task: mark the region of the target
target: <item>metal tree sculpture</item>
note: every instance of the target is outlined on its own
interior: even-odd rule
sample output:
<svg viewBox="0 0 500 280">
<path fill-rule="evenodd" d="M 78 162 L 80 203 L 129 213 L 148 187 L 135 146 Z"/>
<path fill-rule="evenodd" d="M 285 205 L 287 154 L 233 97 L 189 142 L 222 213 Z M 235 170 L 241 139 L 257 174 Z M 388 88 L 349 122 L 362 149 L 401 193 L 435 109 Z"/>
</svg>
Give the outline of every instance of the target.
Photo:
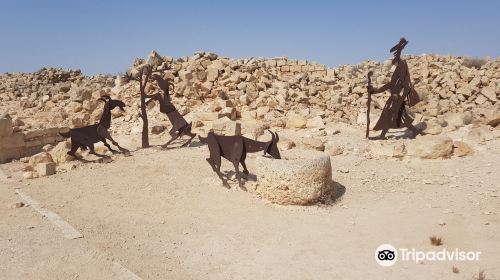
<svg viewBox="0 0 500 280">
<path fill-rule="evenodd" d="M 146 148 L 150 146 L 149 143 L 149 130 L 146 99 L 154 97 L 154 95 L 150 95 L 146 94 L 146 87 L 151 78 L 154 73 L 159 73 L 170 69 L 160 56 L 154 51 L 149 55 L 147 62 L 141 59 L 137 59 L 134 63 L 134 67 L 125 74 L 125 79 L 130 80 L 139 81 L 140 103 L 141 109 L 140 116 L 143 122 L 142 137 L 142 148 Z"/>
</svg>

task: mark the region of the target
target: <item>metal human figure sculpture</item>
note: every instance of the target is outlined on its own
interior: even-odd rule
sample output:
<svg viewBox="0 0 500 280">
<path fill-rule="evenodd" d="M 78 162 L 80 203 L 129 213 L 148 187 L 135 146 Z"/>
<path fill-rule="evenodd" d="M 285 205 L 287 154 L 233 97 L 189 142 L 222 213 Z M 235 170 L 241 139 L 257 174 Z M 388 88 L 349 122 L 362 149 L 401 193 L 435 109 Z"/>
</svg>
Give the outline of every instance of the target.
<svg viewBox="0 0 500 280">
<path fill-rule="evenodd" d="M 166 114 L 168 118 L 172 125 L 172 127 L 169 132 L 169 133 L 172 138 L 165 144 L 162 146 L 166 147 L 173 141 L 178 138 L 184 135 L 187 135 L 191 138 L 185 143 L 181 146 L 187 146 L 197 134 L 191 133 L 192 123 L 188 123 L 184 118 L 177 110 L 171 101 L 170 94 L 170 86 L 173 86 L 168 79 L 164 79 L 158 75 L 153 75 L 152 77 L 157 83 L 160 88 L 163 92 L 163 98 L 160 93 L 153 94 L 147 102 L 146 101 L 146 105 L 155 100 L 159 102 L 160 106 L 160 112 Z"/>
<path fill-rule="evenodd" d="M 94 151 L 94 144 L 100 141 L 111 151 L 116 153 L 106 141 L 106 139 L 110 140 L 112 144 L 119 148 L 123 152 L 128 152 L 128 150 L 120 146 L 111 136 L 108 130 L 111 125 L 111 110 L 117 107 L 124 111 L 125 104 L 119 100 L 113 100 L 110 96 L 106 95 L 98 99 L 105 102 L 103 113 L 99 122 L 95 124 L 78 128 L 74 128 L 67 132 L 60 132 L 60 135 L 66 138 L 71 138 L 71 149 L 66 153 L 74 157 L 77 157 L 75 153 L 79 148 L 84 150 L 89 149 L 91 154 L 101 157 L 104 157 Z"/>
<path fill-rule="evenodd" d="M 394 57 L 391 63 L 396 67 L 389 83 L 377 89 L 369 85 L 368 90 L 369 94 L 376 94 L 389 90 L 391 94 L 384 107 L 380 117 L 373 130 L 383 130 L 378 138 L 379 139 L 385 139 L 386 134 L 390 128 L 401 128 L 403 125 L 413 132 L 413 138 L 421 132 L 412 125 L 413 119 L 408 113 L 405 107 L 406 105 L 413 106 L 421 100 L 413 87 L 410 77 L 408 66 L 405 60 L 401 59 L 401 52 L 408 42 L 405 38 L 401 38 L 398 44 L 391 48 L 390 51 Z"/>
<path fill-rule="evenodd" d="M 272 140 L 265 142 L 261 142 L 244 137 L 240 135 L 234 136 L 225 136 L 217 135 L 212 132 L 208 133 L 207 137 L 198 136 L 201 142 L 208 145 L 210 157 L 206 159 L 221 180 L 225 183 L 221 173 L 220 174 L 221 160 L 221 156 L 233 163 L 240 188 L 242 188 L 242 184 L 239 169 L 239 164 L 241 163 L 244 174 L 248 175 L 249 173 L 245 163 L 247 153 L 253 153 L 261 151 L 264 151 L 264 155 L 268 154 L 277 159 L 281 158 L 277 144 L 279 140 L 279 135 L 269 131 L 272 136 Z"/>
</svg>

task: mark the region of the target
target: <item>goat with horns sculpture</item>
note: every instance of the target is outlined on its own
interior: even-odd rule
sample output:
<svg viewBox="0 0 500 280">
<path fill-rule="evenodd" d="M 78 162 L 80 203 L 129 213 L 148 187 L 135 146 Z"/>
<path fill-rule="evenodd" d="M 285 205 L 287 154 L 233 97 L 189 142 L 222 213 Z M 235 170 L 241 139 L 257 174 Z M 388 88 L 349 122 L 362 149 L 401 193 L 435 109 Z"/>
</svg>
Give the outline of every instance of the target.
<svg viewBox="0 0 500 280">
<path fill-rule="evenodd" d="M 160 105 L 160 112 L 166 114 L 172 126 L 169 132 L 171 139 L 162 147 L 167 147 L 170 143 L 176 139 L 185 135 L 189 136 L 191 138 L 181 146 L 187 146 L 197 134 L 191 133 L 192 123 L 187 122 L 184 118 L 178 111 L 171 101 L 170 94 L 170 86 L 173 86 L 168 79 L 164 79 L 158 75 L 154 75 L 153 77 L 157 82 L 158 85 L 163 92 L 163 98 L 159 92 L 149 97 L 151 98 L 146 102 L 146 106 L 153 101 L 158 101 Z"/>
<path fill-rule="evenodd" d="M 242 184 L 239 169 L 240 162 L 243 168 L 243 173 L 248 174 L 249 173 L 245 163 L 247 153 L 253 153 L 261 151 L 264 151 L 264 155 L 268 154 L 277 160 L 281 158 L 277 144 L 279 140 L 279 136 L 269 130 L 272 136 L 272 140 L 265 142 L 261 142 L 244 137 L 240 135 L 232 136 L 223 136 L 217 135 L 212 132 L 208 133 L 207 137 L 198 136 L 201 142 L 208 145 L 210 157 L 206 159 L 222 181 L 225 182 L 220 172 L 221 162 L 221 156 L 233 163 L 240 188 L 242 188 Z"/>
<path fill-rule="evenodd" d="M 108 130 L 111 125 L 111 112 L 115 107 L 119 107 L 123 112 L 126 105 L 121 100 L 114 100 L 109 96 L 105 95 L 98 99 L 105 102 L 103 113 L 99 122 L 95 124 L 78 128 L 74 128 L 67 132 L 60 132 L 60 135 L 66 138 L 71 138 L 71 148 L 68 154 L 76 158 L 75 152 L 80 148 L 84 150 L 89 149 L 91 154 L 103 157 L 103 155 L 97 154 L 94 150 L 94 143 L 101 141 L 111 151 L 116 153 L 106 141 L 106 139 L 110 140 L 112 144 L 118 147 L 123 152 L 128 152 L 128 150 L 121 147 L 119 145 L 111 136 Z"/>
</svg>

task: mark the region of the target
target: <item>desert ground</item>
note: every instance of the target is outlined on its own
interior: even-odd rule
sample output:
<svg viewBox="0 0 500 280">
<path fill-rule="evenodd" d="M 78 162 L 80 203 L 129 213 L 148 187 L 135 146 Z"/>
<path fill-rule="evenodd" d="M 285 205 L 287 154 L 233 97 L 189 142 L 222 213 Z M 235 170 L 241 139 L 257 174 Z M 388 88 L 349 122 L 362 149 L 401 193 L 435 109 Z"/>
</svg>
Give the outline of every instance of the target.
<svg viewBox="0 0 500 280">
<path fill-rule="evenodd" d="M 23 162 L 17 161 L 1 165 L 0 210 L 0 279 L 480 279 L 480 271 L 488 279 L 500 278 L 500 217 L 500 175 L 498 171 L 500 160 L 500 142 L 496 140 L 474 145 L 474 154 L 464 157 L 453 156 L 448 159 L 390 158 L 366 156 L 365 150 L 379 141 L 364 140 L 364 127 L 338 123 L 333 125 L 338 132 L 329 137 L 350 151 L 331 157 L 332 178 L 337 187 L 331 200 L 307 206 L 273 204 L 239 188 L 233 175 L 229 188 L 225 188 L 205 160 L 209 149 L 196 140 L 188 147 L 165 150 L 160 147 L 169 137 L 164 135 L 151 137 L 152 148 L 140 149 L 140 135 L 114 135 L 121 145 L 131 150 L 130 156 L 112 155 L 111 160 L 100 161 L 84 153 L 91 162 L 71 162 L 70 168 L 58 170 L 55 175 L 33 179 L 23 179 Z M 480 261 L 399 261 L 392 267 L 380 267 L 374 260 L 375 249 L 384 242 L 399 248 L 415 248 L 423 251 L 447 249 L 481 252 Z M 82 234 L 82 238 L 66 239 L 60 228 L 28 205 L 16 208 L 15 203 L 26 202 L 17 194 L 19 190 L 59 216 Z M 255 153 L 247 159 L 250 172 L 255 176 L 255 160 L 262 153 Z M 428 240 L 432 236 L 441 236 L 443 244 L 436 247 Z M 223 159 L 222 169 L 231 176 L 232 165 Z M 282 130 L 281 134 L 293 139 L 294 130 Z M 250 178 L 244 186 L 252 187 Z M 403 140 L 389 139 L 393 144 Z"/>
</svg>

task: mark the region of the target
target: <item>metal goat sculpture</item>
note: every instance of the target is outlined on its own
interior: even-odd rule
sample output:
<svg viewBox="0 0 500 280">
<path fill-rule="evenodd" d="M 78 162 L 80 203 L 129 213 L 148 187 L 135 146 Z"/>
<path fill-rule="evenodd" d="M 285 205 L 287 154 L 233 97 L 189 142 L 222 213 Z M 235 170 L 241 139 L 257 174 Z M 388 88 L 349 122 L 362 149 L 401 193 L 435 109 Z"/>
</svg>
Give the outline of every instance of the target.
<svg viewBox="0 0 500 280">
<path fill-rule="evenodd" d="M 221 162 L 221 156 L 233 163 L 240 188 L 242 187 L 241 177 L 239 170 L 240 162 L 243 168 L 243 173 L 248 175 L 249 173 L 245 163 L 247 153 L 253 153 L 261 151 L 264 151 L 264 155 L 268 154 L 277 160 L 281 158 L 277 144 L 279 140 L 279 135 L 274 133 L 269 130 L 272 136 L 272 140 L 265 142 L 261 142 L 244 137 L 240 135 L 234 136 L 223 136 L 217 135 L 212 132 L 208 133 L 207 137 L 198 136 L 201 142 L 208 145 L 210 157 L 206 159 L 218 176 L 224 182 L 222 175 L 220 172 Z"/>
<path fill-rule="evenodd" d="M 172 127 L 169 132 L 171 139 L 165 144 L 162 146 L 166 147 L 174 140 L 185 135 L 189 136 L 191 138 L 181 146 L 187 146 L 197 134 L 191 133 L 192 123 L 188 123 L 181 114 L 177 111 L 176 107 L 172 104 L 170 96 L 170 86 L 174 86 L 166 79 L 164 79 L 158 75 L 153 75 L 152 78 L 156 80 L 158 85 L 163 92 L 163 98 L 160 93 L 154 94 L 146 103 L 147 106 L 150 103 L 155 100 L 159 102 L 160 106 L 160 112 L 166 114 L 168 118 L 171 123 Z"/>
<path fill-rule="evenodd" d="M 61 132 L 60 135 L 66 138 L 71 138 L 71 148 L 68 152 L 69 155 L 76 157 L 75 152 L 80 148 L 84 150 L 89 149 L 91 154 L 103 157 L 103 155 L 97 154 L 94 150 L 94 143 L 103 142 L 104 144 L 110 151 L 115 152 L 106 141 L 106 139 L 110 140 L 112 144 L 119 148 L 123 152 L 128 152 L 128 150 L 121 147 L 119 145 L 111 136 L 108 131 L 111 125 L 111 110 L 117 107 L 124 111 L 125 104 L 119 100 L 112 100 L 110 96 L 105 95 L 98 99 L 105 102 L 103 113 L 99 122 L 95 124 L 78 128 L 74 128 L 67 132 Z"/>
</svg>

